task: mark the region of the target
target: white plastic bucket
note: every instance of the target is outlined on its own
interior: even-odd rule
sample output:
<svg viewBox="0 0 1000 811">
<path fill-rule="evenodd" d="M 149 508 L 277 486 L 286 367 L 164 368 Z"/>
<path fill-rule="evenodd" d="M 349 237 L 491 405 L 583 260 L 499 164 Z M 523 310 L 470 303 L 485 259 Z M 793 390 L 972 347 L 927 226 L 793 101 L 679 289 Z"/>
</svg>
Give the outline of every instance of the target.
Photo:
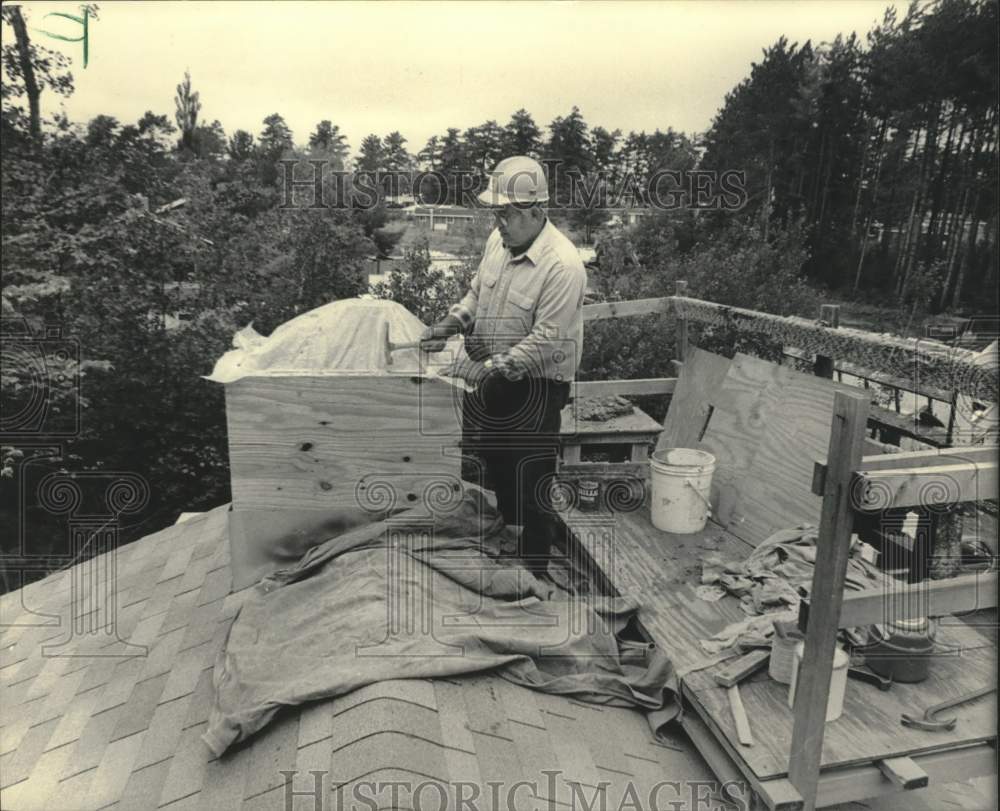
<svg viewBox="0 0 1000 811">
<path fill-rule="evenodd" d="M 835 650 L 825 720 L 827 722 L 834 721 L 842 715 L 847 682 L 847 671 L 849 666 L 850 658 L 846 652 L 838 646 Z M 805 643 L 801 642 L 795 646 L 794 661 L 788 695 L 788 707 L 793 709 L 798 678 L 804 657 Z"/>
<path fill-rule="evenodd" d="M 700 450 L 681 448 L 670 448 L 655 452 L 650 459 L 652 492 L 651 515 L 652 524 L 658 529 L 677 534 L 695 533 L 703 529 L 710 514 L 710 488 L 716 460 L 712 454 Z"/>
</svg>

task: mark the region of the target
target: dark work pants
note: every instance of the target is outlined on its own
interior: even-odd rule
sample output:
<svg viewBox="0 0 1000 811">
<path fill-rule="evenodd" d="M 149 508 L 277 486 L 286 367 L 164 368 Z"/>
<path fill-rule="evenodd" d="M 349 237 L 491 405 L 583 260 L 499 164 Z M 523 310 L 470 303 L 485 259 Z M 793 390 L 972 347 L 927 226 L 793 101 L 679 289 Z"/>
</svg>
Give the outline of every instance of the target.
<svg viewBox="0 0 1000 811">
<path fill-rule="evenodd" d="M 465 399 L 466 443 L 485 462 L 487 485 L 496 492 L 498 510 L 502 513 L 505 523 L 523 525 L 519 553 L 532 570 L 545 571 L 552 544 L 561 545 L 562 522 L 553 514 L 548 492 L 555 475 L 559 448 L 560 413 L 568 401 L 570 384 L 537 378 L 510 381 L 495 372 Z"/>
</svg>

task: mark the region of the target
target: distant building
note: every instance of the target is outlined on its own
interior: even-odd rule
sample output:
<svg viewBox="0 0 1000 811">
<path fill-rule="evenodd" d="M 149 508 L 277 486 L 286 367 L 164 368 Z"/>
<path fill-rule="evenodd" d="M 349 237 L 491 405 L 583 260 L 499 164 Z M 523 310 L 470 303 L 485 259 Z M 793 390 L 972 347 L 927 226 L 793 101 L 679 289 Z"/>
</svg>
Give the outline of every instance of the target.
<svg viewBox="0 0 1000 811">
<path fill-rule="evenodd" d="M 648 216 L 652 213 L 649 209 L 635 208 L 630 208 L 626 209 L 609 209 L 611 216 L 607 223 L 608 226 L 632 226 L 637 224 L 644 217 Z"/>
<path fill-rule="evenodd" d="M 422 227 L 437 231 L 447 231 L 456 225 L 463 226 L 470 224 L 483 214 L 477 210 L 454 205 L 412 205 L 403 209 L 404 214 L 407 219 L 412 220 Z"/>
</svg>

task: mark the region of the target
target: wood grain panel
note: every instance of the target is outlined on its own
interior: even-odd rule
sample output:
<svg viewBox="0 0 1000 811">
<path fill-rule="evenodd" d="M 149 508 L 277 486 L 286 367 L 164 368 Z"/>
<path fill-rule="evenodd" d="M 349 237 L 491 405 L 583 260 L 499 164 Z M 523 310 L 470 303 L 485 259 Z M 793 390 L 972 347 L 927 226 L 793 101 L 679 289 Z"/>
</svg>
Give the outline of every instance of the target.
<svg viewBox="0 0 1000 811">
<path fill-rule="evenodd" d="M 375 479 L 390 483 L 398 500 L 416 501 L 432 479 L 458 477 L 460 464 L 456 451 L 461 432 L 461 391 L 443 381 L 417 377 L 296 376 L 287 378 L 265 377 L 246 378 L 226 386 L 231 472 L 234 509 L 323 509 L 358 506 L 359 487 Z M 371 497 L 361 492 L 361 499 L 367 504 Z"/>
<path fill-rule="evenodd" d="M 740 511 L 727 528 L 755 546 L 777 530 L 808 523 L 818 525 L 823 501 L 810 490 L 814 461 L 826 461 L 835 393 L 857 394 L 858 390 L 820 378 L 758 361 L 752 367 L 761 378 L 781 381 L 776 411 L 769 416 L 759 446 L 741 485 Z"/>
<path fill-rule="evenodd" d="M 697 348 L 690 348 L 686 359 L 683 364 L 656 449 L 675 447 L 695 448 L 708 413 L 709 397 L 718 390 L 726 376 L 730 363 L 728 359 Z"/>
</svg>

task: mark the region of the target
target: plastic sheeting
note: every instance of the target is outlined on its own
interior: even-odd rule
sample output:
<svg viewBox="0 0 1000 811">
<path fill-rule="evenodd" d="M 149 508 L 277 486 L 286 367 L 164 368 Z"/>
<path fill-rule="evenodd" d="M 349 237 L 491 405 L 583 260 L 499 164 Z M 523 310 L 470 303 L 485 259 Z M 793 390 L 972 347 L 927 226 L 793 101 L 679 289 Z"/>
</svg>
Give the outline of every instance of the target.
<svg viewBox="0 0 1000 811">
<path fill-rule="evenodd" d="M 261 336 L 251 325 L 237 332 L 233 340 L 234 349 L 222 356 L 207 379 L 222 383 L 229 383 L 248 376 L 272 376 L 302 374 L 355 374 L 378 375 L 426 373 L 438 374 L 450 364 L 464 356 L 463 341 L 457 336 L 450 340 L 444 351 L 421 357 L 418 349 L 400 349 L 391 353 L 391 364 L 386 362 L 386 334 L 394 345 L 418 341 L 426 326 L 402 305 L 388 300 L 348 299 L 333 302 L 303 314 L 281 325 L 268 337 Z"/>
</svg>

